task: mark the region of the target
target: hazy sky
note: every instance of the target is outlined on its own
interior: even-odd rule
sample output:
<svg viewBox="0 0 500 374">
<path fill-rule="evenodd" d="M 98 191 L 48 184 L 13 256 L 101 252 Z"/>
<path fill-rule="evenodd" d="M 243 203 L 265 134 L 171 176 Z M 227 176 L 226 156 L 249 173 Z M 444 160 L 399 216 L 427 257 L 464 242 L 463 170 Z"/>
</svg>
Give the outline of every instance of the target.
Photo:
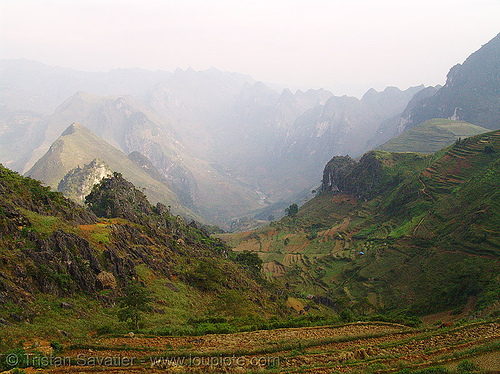
<svg viewBox="0 0 500 374">
<path fill-rule="evenodd" d="M 94 71 L 107 71 L 114 68 L 138 67 L 148 69 L 173 71 L 176 67 L 204 70 L 212 66 L 225 71 L 235 71 L 251 75 L 258 80 L 277 83 L 294 88 L 328 88 L 336 94 L 360 95 L 372 86 L 379 90 L 390 84 L 404 89 L 422 83 L 428 85 L 442 84 L 450 67 L 460 62 L 500 32 L 500 0 L 269 0 L 265 1 L 187 0 L 0 0 L 0 58 L 29 58 L 51 65 Z"/>
</svg>

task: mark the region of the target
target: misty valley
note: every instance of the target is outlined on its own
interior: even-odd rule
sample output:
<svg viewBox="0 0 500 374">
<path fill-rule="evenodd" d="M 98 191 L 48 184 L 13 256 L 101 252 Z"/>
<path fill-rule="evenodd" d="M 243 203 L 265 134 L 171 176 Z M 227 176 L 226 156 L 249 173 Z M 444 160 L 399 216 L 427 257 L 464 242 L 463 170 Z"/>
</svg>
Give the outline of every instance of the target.
<svg viewBox="0 0 500 374">
<path fill-rule="evenodd" d="M 162 71 L 119 69 L 98 73 L 55 67 L 27 59 L 0 59 L 0 372 L 19 373 L 131 373 L 148 372 L 205 373 L 487 373 L 500 371 L 500 34 L 449 70 L 445 85 L 370 89 L 360 98 L 336 95 L 325 89 L 294 90 L 254 80 L 251 76 L 214 69 Z"/>
</svg>

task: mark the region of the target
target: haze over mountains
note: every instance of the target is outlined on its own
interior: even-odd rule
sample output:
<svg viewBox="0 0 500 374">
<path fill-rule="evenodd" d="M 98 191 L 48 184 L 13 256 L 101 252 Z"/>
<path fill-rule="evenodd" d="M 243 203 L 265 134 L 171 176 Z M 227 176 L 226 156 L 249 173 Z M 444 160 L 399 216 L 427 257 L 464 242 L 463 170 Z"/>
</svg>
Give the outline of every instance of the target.
<svg viewBox="0 0 500 374">
<path fill-rule="evenodd" d="M 103 140 L 125 154 L 142 155 L 162 177 L 164 185 L 178 197 L 173 199 L 166 194 L 165 202 L 178 200 L 180 204 L 210 222 L 227 225 L 232 219 L 265 211 L 273 212 L 273 203 L 310 195 L 310 190 L 319 184 L 323 167 L 332 156 L 348 154 L 354 158 L 425 120 L 438 117 L 463 120 L 491 129 L 500 127 L 492 119 L 497 117 L 499 35 L 460 65 L 451 70 L 444 87 L 413 87 L 403 91 L 391 86 L 380 92 L 371 89 L 360 99 L 345 96 L 339 97 L 325 90 L 291 91 L 287 89 L 280 92 L 243 74 L 221 72 L 215 69 L 197 72 L 179 69 L 172 73 L 124 69 L 113 70 L 108 73 L 92 73 L 52 67 L 28 60 L 3 60 L 0 64 L 1 83 L 0 100 L 2 128 L 0 134 L 0 162 L 15 170 L 36 176 L 52 186 L 56 186 L 70 169 L 87 164 L 96 157 L 76 159 L 56 173 L 41 172 L 63 163 L 56 160 L 46 164 L 51 146 L 72 123 L 77 122 Z M 489 110 L 479 110 L 470 104 L 481 101 Z M 139 181 L 134 181 L 150 197 L 149 187 Z"/>
<path fill-rule="evenodd" d="M 407 130 L 421 123 L 434 118 L 446 118 L 465 121 L 492 130 L 499 128 L 500 108 L 500 33 L 498 35 L 466 59 L 463 64 L 458 64 L 452 67 L 447 76 L 446 84 L 438 90 L 430 88 L 419 93 L 418 100 L 413 100 L 392 129 L 386 129 L 388 139 Z"/>
<path fill-rule="evenodd" d="M 126 153 L 137 152 L 148 158 L 165 179 L 184 205 L 205 217 L 220 223 L 261 209 L 272 203 L 309 189 L 319 183 L 321 166 L 334 154 L 360 154 L 382 120 L 402 112 L 411 98 L 421 87 L 403 91 L 391 87 L 380 93 L 371 90 L 361 99 L 334 96 L 330 92 L 322 90 L 293 93 L 287 89 L 280 93 L 262 83 L 240 74 L 219 72 L 215 69 L 200 72 L 176 70 L 173 74 L 121 70 L 103 74 L 86 73 L 44 66 L 38 63 L 23 60 L 2 62 L 2 75 L 6 89 L 2 91 L 3 124 L 1 161 L 11 168 L 37 177 L 54 186 L 60 182 L 39 171 L 41 164 L 30 170 L 72 122 L 79 122 L 111 145 Z M 71 91 L 78 91 L 65 99 L 58 107 L 54 105 Z M 79 166 L 89 162 L 82 159 Z"/>
<path fill-rule="evenodd" d="M 43 181 L 54 190 L 65 193 L 69 197 L 76 198 L 72 191 L 70 185 L 81 184 L 80 190 L 87 190 L 89 194 L 93 184 L 85 185 L 82 181 L 94 174 L 99 174 L 101 178 L 92 182 L 97 182 L 112 171 L 122 173 L 125 177 L 143 187 L 153 203 L 162 202 L 172 206 L 174 212 L 186 217 L 197 218 L 195 214 L 182 205 L 178 197 L 169 187 L 165 180 L 154 174 L 154 170 L 147 168 L 140 164 L 135 153 L 127 155 L 95 135 L 82 125 L 76 123 L 69 126 L 51 146 L 49 150 L 38 160 L 28 173 L 32 178 Z M 103 160 L 104 170 L 100 171 L 103 167 L 95 159 Z M 74 199 L 83 204 L 84 197 Z M 76 181 L 75 179 L 78 174 L 83 174 Z"/>
<path fill-rule="evenodd" d="M 57 68 L 26 60 L 0 60 L 0 373 L 41 370 L 48 373 L 73 372 L 163 372 L 357 372 L 433 373 L 500 372 L 500 150 L 500 34 L 450 71 L 444 86 L 371 89 L 359 98 L 337 95 L 323 89 L 291 92 L 238 73 L 189 69 L 170 72 L 123 69 L 96 73 Z M 258 365 L 213 365 L 237 356 L 244 360 L 258 358 Z M 138 360 L 130 365 L 106 362 L 126 355 Z M 206 364 L 192 366 L 191 357 L 206 359 Z M 169 357 L 188 358 L 191 362 L 167 362 Z M 62 366 L 52 361 L 57 355 L 65 356 Z M 262 362 L 266 355 L 283 361 Z M 93 364 L 80 365 L 83 356 Z"/>
</svg>

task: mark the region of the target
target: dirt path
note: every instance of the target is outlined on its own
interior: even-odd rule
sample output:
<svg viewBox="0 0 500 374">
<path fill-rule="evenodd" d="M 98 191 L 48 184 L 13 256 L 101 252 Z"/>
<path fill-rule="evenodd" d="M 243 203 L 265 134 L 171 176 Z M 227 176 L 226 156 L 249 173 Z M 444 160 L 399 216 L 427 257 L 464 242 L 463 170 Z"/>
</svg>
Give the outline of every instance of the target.
<svg viewBox="0 0 500 374">
<path fill-rule="evenodd" d="M 426 218 L 428 217 L 429 213 L 427 214 L 423 217 L 415 228 L 413 232 L 414 237 L 415 236 L 418 229 Z"/>
<path fill-rule="evenodd" d="M 431 198 L 434 202 L 436 201 L 433 196 L 426 191 L 426 187 L 427 187 L 423 181 L 422 180 L 420 174 L 418 177 L 419 182 L 421 183 L 423 187 L 422 186 L 421 192 Z"/>
</svg>

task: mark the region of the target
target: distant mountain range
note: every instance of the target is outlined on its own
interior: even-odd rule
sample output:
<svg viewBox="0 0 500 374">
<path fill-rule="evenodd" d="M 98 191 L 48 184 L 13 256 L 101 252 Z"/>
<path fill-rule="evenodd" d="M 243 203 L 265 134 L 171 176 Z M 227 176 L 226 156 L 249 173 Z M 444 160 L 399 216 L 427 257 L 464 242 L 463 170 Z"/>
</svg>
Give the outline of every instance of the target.
<svg viewBox="0 0 500 374">
<path fill-rule="evenodd" d="M 487 129 L 500 129 L 500 35 L 449 72 L 447 83 L 442 87 L 413 87 L 403 91 L 390 86 L 381 92 L 370 90 L 360 99 L 345 96 L 339 97 L 325 90 L 292 91 L 285 89 L 280 93 L 263 83 L 241 74 L 223 72 L 213 69 L 198 72 L 179 69 L 172 73 L 137 70 L 115 70 L 108 73 L 91 73 L 51 67 L 28 60 L 0 60 L 0 108 L 0 162 L 17 171 L 26 172 L 34 166 L 70 124 L 78 121 L 97 136 L 127 155 L 133 153 L 155 169 L 182 205 L 209 221 L 227 226 L 233 219 L 270 213 L 278 215 L 285 202 L 306 196 L 321 181 L 321 169 L 332 156 L 349 154 L 354 158 L 423 122 L 436 118 L 464 121 Z M 39 179 L 54 186 L 61 181 L 48 181 L 44 175 L 38 174 Z M 134 184 L 145 188 L 137 179 Z"/>
<path fill-rule="evenodd" d="M 75 122 L 81 123 L 98 137 L 127 155 L 134 152 L 143 156 L 164 179 L 181 204 L 207 220 L 225 225 L 233 219 L 258 212 L 284 199 L 304 193 L 320 182 L 322 165 L 334 154 L 350 153 L 356 155 L 362 152 L 382 121 L 402 113 L 410 99 L 423 87 L 412 88 L 406 91 L 391 87 L 379 93 L 372 89 L 361 99 L 335 96 L 326 90 L 292 91 L 285 89 L 281 94 L 263 83 L 241 74 L 221 72 L 215 69 L 198 72 L 178 69 L 173 73 L 120 70 L 104 73 L 87 73 L 52 67 L 25 60 L 7 60 L 0 63 L 2 90 L 0 95 L 3 129 L 0 135 L 0 161 L 13 169 L 30 174 L 55 188 L 70 169 L 87 164 L 96 157 L 86 157 L 84 162 L 68 164 L 61 170 L 47 170 L 55 164 L 42 162 L 34 168 L 38 160 L 43 157 L 68 126 Z M 147 189 L 147 185 L 136 179 L 131 182 Z M 154 202 L 159 197 L 149 196 Z"/>
</svg>

